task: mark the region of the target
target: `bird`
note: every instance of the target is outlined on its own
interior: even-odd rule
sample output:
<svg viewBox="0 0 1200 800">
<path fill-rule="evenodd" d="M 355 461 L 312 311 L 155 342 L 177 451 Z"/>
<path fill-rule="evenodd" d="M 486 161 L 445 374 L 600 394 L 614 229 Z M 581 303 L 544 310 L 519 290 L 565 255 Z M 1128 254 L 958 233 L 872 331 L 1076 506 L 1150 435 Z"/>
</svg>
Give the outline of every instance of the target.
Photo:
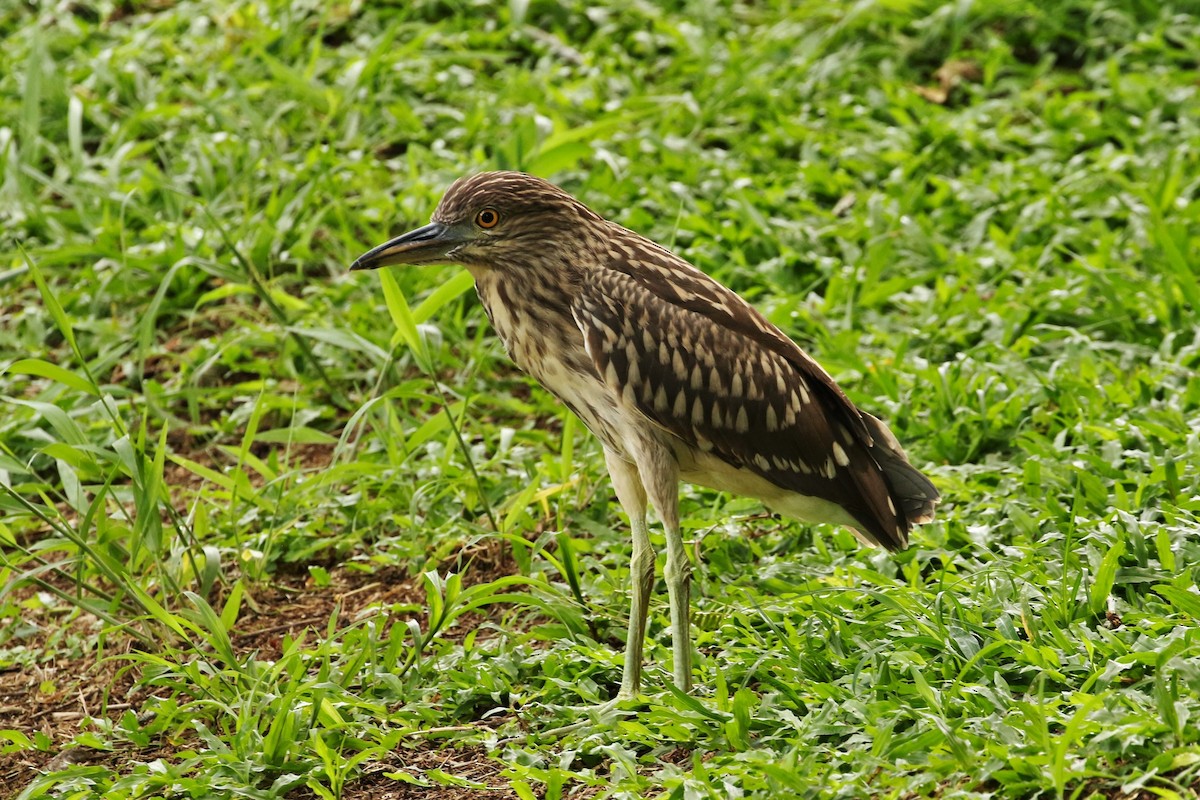
<svg viewBox="0 0 1200 800">
<path fill-rule="evenodd" d="M 491 171 L 460 177 L 445 191 L 429 223 L 372 248 L 353 262 L 352 271 L 399 265 L 455 264 L 469 270 L 484 310 L 512 361 L 578 416 L 602 444 L 607 470 L 631 530 L 631 605 L 620 688 L 613 702 L 637 698 L 641 691 L 644 645 L 656 564 L 647 518 L 648 501 L 656 511 L 666 542 L 664 573 L 669 605 L 673 683 L 680 691 L 691 692 L 690 586 L 692 570 L 679 525 L 680 481 L 758 499 L 772 511 L 810 523 L 828 523 L 849 528 L 865 543 L 896 551 L 906 547 L 912 526 L 930 521 L 941 495 L 930 480 L 912 464 L 887 424 L 857 407 L 813 358 L 740 296 L 661 245 L 605 218 L 553 183 L 518 171 Z"/>
</svg>

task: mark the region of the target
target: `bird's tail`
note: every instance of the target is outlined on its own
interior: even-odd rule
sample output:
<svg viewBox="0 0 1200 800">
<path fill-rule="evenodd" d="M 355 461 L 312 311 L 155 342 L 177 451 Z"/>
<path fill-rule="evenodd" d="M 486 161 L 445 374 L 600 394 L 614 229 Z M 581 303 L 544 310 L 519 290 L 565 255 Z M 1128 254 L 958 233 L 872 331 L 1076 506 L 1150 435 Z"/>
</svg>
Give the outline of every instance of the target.
<svg viewBox="0 0 1200 800">
<path fill-rule="evenodd" d="M 874 446 L 870 451 L 883 471 L 895 502 L 904 515 L 909 526 L 932 521 L 936 504 L 940 501 L 940 493 L 928 478 L 911 464 L 898 441 L 884 423 L 866 412 L 860 412 L 874 440 Z"/>
</svg>

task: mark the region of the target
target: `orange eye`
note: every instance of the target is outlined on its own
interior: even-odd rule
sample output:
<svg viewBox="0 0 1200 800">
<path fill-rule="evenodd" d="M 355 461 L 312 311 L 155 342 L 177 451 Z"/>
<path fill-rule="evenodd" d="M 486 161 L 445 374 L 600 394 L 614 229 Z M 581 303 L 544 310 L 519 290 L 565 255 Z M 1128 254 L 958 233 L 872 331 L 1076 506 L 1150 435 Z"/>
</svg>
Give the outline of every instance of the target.
<svg viewBox="0 0 1200 800">
<path fill-rule="evenodd" d="M 489 208 L 485 208 L 476 215 L 475 221 L 478 226 L 485 229 L 489 229 L 495 227 L 498 223 L 500 218 L 497 212 L 493 209 Z"/>
</svg>

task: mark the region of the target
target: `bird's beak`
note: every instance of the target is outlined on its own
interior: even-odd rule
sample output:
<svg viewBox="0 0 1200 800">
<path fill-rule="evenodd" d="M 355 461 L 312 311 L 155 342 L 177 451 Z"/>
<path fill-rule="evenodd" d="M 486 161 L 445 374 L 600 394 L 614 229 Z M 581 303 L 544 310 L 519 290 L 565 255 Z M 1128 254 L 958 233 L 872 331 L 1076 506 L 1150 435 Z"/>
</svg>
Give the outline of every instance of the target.
<svg viewBox="0 0 1200 800">
<path fill-rule="evenodd" d="M 423 227 L 410 231 L 372 249 L 355 260 L 349 269 L 354 270 L 375 269 L 386 266 L 403 264 L 414 265 L 445 263 L 452 260 L 448 253 L 464 241 L 454 227 L 437 222 L 432 222 Z"/>
</svg>

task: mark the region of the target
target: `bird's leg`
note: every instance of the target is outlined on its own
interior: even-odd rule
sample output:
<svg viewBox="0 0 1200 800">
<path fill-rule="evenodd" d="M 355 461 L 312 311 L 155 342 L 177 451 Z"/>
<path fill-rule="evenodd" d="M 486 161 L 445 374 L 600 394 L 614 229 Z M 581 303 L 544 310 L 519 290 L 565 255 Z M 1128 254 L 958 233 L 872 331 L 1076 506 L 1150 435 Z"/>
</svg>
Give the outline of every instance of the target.
<svg viewBox="0 0 1200 800">
<path fill-rule="evenodd" d="M 640 690 L 643 651 L 650 599 L 654 578 L 655 558 L 646 523 L 646 495 L 636 466 L 606 448 L 605 453 L 609 473 L 619 500 L 630 519 L 633 543 L 631 565 L 632 597 L 621 686 L 617 700 L 629 700 L 637 696 Z"/>
<path fill-rule="evenodd" d="M 640 693 L 642 662 L 650 599 L 654 580 L 655 559 L 643 510 L 641 518 L 631 517 L 633 548 L 631 560 L 632 596 L 625 657 L 621 687 L 617 697 L 622 700 L 633 699 Z"/>
<path fill-rule="evenodd" d="M 691 688 L 690 590 L 692 567 L 687 555 L 679 527 L 677 506 L 673 505 L 669 514 L 660 513 L 663 522 L 667 545 L 667 557 L 664 574 L 668 590 L 672 636 L 673 660 L 673 672 L 675 684 L 682 692 L 689 692 Z"/>
<path fill-rule="evenodd" d="M 645 488 L 663 525 L 667 546 L 667 556 L 664 572 L 668 590 L 672 638 L 674 683 L 681 691 L 688 692 L 691 688 L 690 592 L 691 564 L 686 553 L 679 525 L 678 496 L 679 469 L 674 456 L 663 447 L 647 448 L 640 453 L 639 471 L 644 480 Z"/>
</svg>

